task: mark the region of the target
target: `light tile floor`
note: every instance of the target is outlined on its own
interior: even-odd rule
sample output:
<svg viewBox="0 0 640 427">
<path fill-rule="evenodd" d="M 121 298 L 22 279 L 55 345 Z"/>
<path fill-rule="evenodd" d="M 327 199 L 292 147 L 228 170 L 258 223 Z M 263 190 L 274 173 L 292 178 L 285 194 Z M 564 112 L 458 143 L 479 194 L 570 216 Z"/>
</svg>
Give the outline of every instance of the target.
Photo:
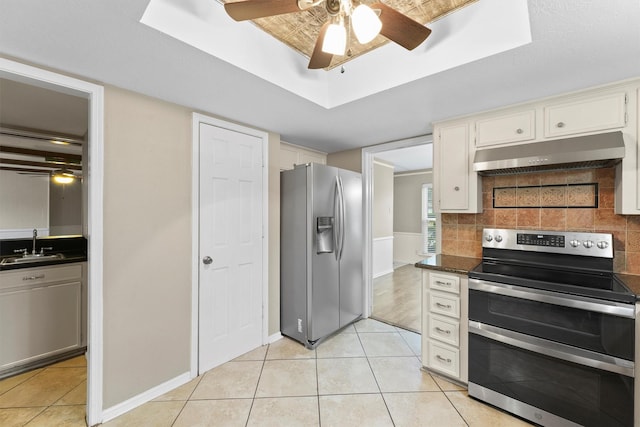
<svg viewBox="0 0 640 427">
<path fill-rule="evenodd" d="M 420 336 L 371 319 L 365 319 L 348 328 L 320 345 L 316 350 L 308 350 L 298 343 L 286 338 L 254 350 L 232 361 L 213 369 L 164 395 L 104 424 L 108 427 L 133 426 L 165 427 L 208 426 L 240 427 L 267 426 L 319 426 L 323 427 L 378 426 L 475 426 L 529 426 L 525 422 L 469 398 L 464 389 L 420 370 Z M 77 371 L 84 358 L 75 359 L 0 382 L 0 426 L 84 426 L 85 374 Z M 50 381 L 57 386 L 43 386 Z M 45 391 L 36 391 L 39 386 Z"/>
<path fill-rule="evenodd" d="M 4 427 L 25 426 L 35 427 L 66 426 L 85 426 L 86 386 L 86 360 L 84 356 L 79 356 L 71 359 L 5 379 L 0 381 L 0 426 Z"/>
</svg>

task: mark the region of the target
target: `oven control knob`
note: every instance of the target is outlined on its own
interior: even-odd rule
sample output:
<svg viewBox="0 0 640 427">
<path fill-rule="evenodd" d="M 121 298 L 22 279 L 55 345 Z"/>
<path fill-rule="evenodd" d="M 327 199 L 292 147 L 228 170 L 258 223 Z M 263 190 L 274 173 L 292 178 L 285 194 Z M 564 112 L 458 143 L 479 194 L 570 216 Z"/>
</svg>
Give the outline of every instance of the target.
<svg viewBox="0 0 640 427">
<path fill-rule="evenodd" d="M 500 242 L 503 240 L 502 236 L 498 235 L 495 236 L 495 241 L 499 243 Z"/>
<path fill-rule="evenodd" d="M 593 247 L 593 241 L 589 240 L 587 240 L 583 242 L 583 246 L 586 248 L 590 248 Z"/>
<path fill-rule="evenodd" d="M 571 240 L 570 243 L 571 246 L 575 248 L 579 246 L 580 246 L 581 242 L 578 240 Z"/>
<path fill-rule="evenodd" d="M 609 245 L 608 242 L 604 241 L 600 241 L 598 242 L 597 243 L 597 247 L 600 249 L 604 249 L 608 248 Z"/>
<path fill-rule="evenodd" d="M 492 236 L 488 234 L 488 235 L 485 236 L 485 240 L 488 242 L 490 242 L 494 239 L 493 238 Z"/>
</svg>

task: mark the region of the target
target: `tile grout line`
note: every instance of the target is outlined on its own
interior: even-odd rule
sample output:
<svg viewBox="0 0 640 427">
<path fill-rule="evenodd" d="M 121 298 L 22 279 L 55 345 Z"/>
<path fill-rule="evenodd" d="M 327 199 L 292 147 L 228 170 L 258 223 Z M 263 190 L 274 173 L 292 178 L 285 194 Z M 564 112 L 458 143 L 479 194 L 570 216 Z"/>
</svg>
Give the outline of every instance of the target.
<svg viewBox="0 0 640 427">
<path fill-rule="evenodd" d="M 316 395 L 318 411 L 318 426 L 321 427 L 322 425 L 322 421 L 320 403 L 319 382 L 319 377 L 318 358 L 317 349 L 318 348 L 314 349 L 315 360 L 316 376 Z"/>
<path fill-rule="evenodd" d="M 264 356 L 262 360 L 262 364 L 256 385 L 247 416 L 247 419 L 245 423 L 245 427 L 247 427 L 249 422 L 254 403 L 257 395 L 257 392 L 264 369 L 267 359 L 268 354 L 271 346 L 271 344 L 268 344 Z"/>
<path fill-rule="evenodd" d="M 204 375 L 200 375 L 196 376 L 196 378 L 201 377 L 197 382 L 193 389 L 189 394 L 186 399 L 182 407 L 174 420 L 171 425 L 173 427 L 186 407 L 187 403 L 191 401 L 191 398 L 193 395 L 198 386 L 206 374 L 206 372 Z"/>
<path fill-rule="evenodd" d="M 356 329 L 356 333 L 361 346 L 362 346 L 367 362 L 375 381 L 379 391 L 380 396 L 382 399 L 388 414 L 393 426 L 395 427 L 395 421 L 394 421 L 391 413 L 383 393 L 381 389 L 377 378 L 374 372 L 370 362 L 369 357 L 360 338 L 360 334 L 354 326 L 354 329 Z"/>
</svg>

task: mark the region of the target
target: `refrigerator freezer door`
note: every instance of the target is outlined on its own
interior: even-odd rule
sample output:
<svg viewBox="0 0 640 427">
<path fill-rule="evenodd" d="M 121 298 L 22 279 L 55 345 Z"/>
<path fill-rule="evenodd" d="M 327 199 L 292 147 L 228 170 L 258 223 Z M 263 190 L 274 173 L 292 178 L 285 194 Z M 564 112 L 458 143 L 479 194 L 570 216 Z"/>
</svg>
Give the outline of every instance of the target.
<svg viewBox="0 0 640 427">
<path fill-rule="evenodd" d="M 311 233 L 311 227 L 308 223 L 308 186 L 306 169 L 295 169 L 286 171 L 281 174 L 281 242 L 280 265 L 280 301 L 281 305 L 280 324 L 282 333 L 303 343 L 307 340 L 308 297 L 310 277 L 308 273 L 308 240 Z"/>
<path fill-rule="evenodd" d="M 339 287 L 338 264 L 334 253 L 318 253 L 318 243 L 313 224 L 317 223 L 317 217 L 334 216 L 334 202 L 336 191 L 336 177 L 339 169 L 322 165 L 312 164 L 307 168 L 308 180 L 313 185 L 307 188 L 307 196 L 311 206 L 311 218 L 309 218 L 309 226 L 311 237 L 310 246 L 308 250 L 310 254 L 311 282 L 311 289 L 308 295 L 309 316 L 308 321 L 308 341 L 315 341 L 328 335 L 339 329 L 339 302 L 340 294 Z"/>
<path fill-rule="evenodd" d="M 364 302 L 363 268 L 362 264 L 363 252 L 363 227 L 362 204 L 362 180 L 360 174 L 344 170 L 339 170 L 340 176 L 342 182 L 344 198 L 344 215 L 341 225 L 344 236 L 339 270 L 340 274 L 340 327 L 347 325 L 362 315 Z"/>
</svg>

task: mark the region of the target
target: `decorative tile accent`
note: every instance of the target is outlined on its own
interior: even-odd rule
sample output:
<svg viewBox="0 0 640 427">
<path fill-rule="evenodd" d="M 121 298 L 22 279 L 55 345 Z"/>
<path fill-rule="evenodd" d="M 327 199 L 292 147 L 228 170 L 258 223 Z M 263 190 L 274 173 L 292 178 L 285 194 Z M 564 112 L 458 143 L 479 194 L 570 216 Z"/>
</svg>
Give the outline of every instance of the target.
<svg viewBox="0 0 640 427">
<path fill-rule="evenodd" d="M 598 208 L 598 183 L 582 184 L 544 185 L 509 187 L 497 187 L 493 189 L 493 208 L 497 209 L 504 208 Z"/>
<path fill-rule="evenodd" d="M 614 271 L 629 274 L 640 274 L 640 215 L 615 215 L 615 168 L 595 169 L 556 171 L 533 174 L 507 175 L 486 177 L 482 179 L 483 212 L 475 215 L 461 214 L 442 214 L 442 223 L 446 225 L 446 235 L 441 236 L 441 254 L 463 256 L 481 256 L 481 233 L 483 228 L 507 228 L 578 231 L 612 233 L 614 237 Z M 470 236 L 468 226 L 475 223 L 478 232 L 474 240 L 467 240 Z M 539 207 L 530 206 L 536 195 L 539 190 Z"/>
</svg>

